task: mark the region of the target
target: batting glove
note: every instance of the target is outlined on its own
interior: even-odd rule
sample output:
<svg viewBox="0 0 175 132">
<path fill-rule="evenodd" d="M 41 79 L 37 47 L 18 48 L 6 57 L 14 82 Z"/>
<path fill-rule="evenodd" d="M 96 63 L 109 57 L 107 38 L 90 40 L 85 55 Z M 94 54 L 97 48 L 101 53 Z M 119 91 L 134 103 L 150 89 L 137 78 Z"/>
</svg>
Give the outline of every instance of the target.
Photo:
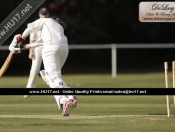
<svg viewBox="0 0 175 132">
<path fill-rule="evenodd" d="M 22 48 L 24 47 L 20 44 L 24 41 L 22 38 L 21 34 L 16 34 L 18 35 L 15 35 L 9 47 L 9 50 L 14 53 L 20 53 L 21 49 Z"/>
<path fill-rule="evenodd" d="M 10 51 L 14 53 L 20 53 L 21 49 L 17 47 L 15 47 L 12 45 L 10 45 L 9 48 Z"/>
<path fill-rule="evenodd" d="M 15 35 L 12 41 L 11 45 L 15 47 L 15 46 L 19 46 L 24 40 L 22 38 L 21 34 L 16 34 L 18 35 Z"/>
</svg>

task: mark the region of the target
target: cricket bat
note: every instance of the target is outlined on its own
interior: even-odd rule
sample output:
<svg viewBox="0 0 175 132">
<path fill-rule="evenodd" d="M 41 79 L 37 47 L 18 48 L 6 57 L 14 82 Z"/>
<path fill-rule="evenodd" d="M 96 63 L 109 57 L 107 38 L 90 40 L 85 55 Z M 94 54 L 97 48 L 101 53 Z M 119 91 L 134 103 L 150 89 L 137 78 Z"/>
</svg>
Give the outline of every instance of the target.
<svg viewBox="0 0 175 132">
<path fill-rule="evenodd" d="M 0 70 L 0 77 L 4 76 L 3 75 L 6 71 L 9 66 L 14 54 L 13 52 L 10 52 L 6 60 Z"/>
<path fill-rule="evenodd" d="M 13 52 L 10 52 L 6 60 L 0 70 L 0 77 L 4 76 L 3 75 L 6 71 L 10 64 L 14 54 Z M 17 39 L 17 43 L 23 42 L 24 40 L 24 38 L 23 40 L 21 36 L 19 36 L 15 39 Z"/>
</svg>

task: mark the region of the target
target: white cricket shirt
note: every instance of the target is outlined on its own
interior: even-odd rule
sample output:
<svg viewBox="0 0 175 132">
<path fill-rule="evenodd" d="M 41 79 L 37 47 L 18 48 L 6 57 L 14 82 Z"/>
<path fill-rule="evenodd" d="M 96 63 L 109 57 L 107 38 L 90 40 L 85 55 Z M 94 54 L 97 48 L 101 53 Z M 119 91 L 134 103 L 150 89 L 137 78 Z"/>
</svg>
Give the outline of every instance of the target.
<svg viewBox="0 0 175 132">
<path fill-rule="evenodd" d="M 25 29 L 25 30 L 22 35 L 23 36 L 27 37 L 30 33 L 40 30 L 41 30 L 41 38 L 43 42 L 43 45 L 50 44 L 68 44 L 67 42 L 67 38 L 64 34 L 64 30 L 62 26 L 55 20 L 51 18 L 39 18 L 39 19 L 27 25 L 29 26 Z"/>
</svg>

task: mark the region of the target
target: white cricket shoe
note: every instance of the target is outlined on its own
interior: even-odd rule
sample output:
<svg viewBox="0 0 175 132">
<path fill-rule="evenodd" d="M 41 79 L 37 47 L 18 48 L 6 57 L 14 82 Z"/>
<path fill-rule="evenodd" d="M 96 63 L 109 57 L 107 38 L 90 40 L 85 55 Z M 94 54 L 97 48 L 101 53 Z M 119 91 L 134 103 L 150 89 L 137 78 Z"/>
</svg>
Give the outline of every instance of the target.
<svg viewBox="0 0 175 132">
<path fill-rule="evenodd" d="M 29 98 L 31 96 L 29 95 L 24 95 L 24 98 Z"/>
<path fill-rule="evenodd" d="M 72 108 L 72 101 L 66 101 L 63 105 L 62 112 L 62 116 L 69 116 L 70 111 Z"/>
<path fill-rule="evenodd" d="M 78 98 L 74 97 L 72 100 L 72 106 L 71 110 L 72 110 L 77 106 Z"/>
</svg>

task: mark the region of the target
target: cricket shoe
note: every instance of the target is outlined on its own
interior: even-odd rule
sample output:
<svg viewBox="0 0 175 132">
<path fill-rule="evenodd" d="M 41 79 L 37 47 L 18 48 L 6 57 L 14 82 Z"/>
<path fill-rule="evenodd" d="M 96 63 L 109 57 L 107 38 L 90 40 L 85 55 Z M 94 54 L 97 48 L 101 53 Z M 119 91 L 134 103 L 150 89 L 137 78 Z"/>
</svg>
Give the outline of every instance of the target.
<svg viewBox="0 0 175 132">
<path fill-rule="evenodd" d="M 24 98 L 29 98 L 31 96 L 29 95 L 24 95 Z"/>
<path fill-rule="evenodd" d="M 78 98 L 74 97 L 72 100 L 72 106 L 71 110 L 72 110 L 77 106 Z"/>
<path fill-rule="evenodd" d="M 63 104 L 62 111 L 62 116 L 69 116 L 70 111 L 72 108 L 72 101 L 67 101 Z"/>
</svg>

